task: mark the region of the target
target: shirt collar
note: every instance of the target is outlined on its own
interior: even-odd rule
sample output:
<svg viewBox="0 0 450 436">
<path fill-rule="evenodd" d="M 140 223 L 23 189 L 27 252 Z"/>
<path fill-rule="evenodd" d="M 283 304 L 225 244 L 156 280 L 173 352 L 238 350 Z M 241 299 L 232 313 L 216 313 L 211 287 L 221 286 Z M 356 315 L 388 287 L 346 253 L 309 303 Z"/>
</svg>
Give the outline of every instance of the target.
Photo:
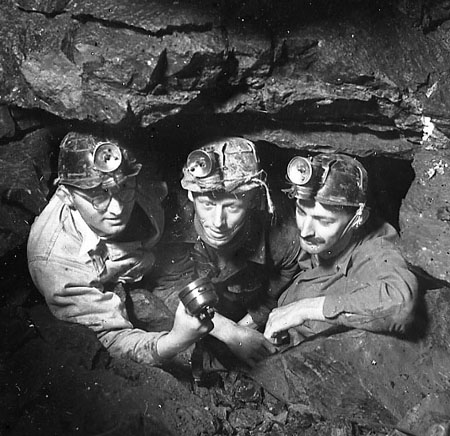
<svg viewBox="0 0 450 436">
<path fill-rule="evenodd" d="M 101 238 L 90 228 L 81 216 L 77 210 L 72 210 L 72 214 L 75 227 L 79 233 L 82 239 L 82 242 L 79 253 L 81 257 L 82 256 L 89 253 L 91 250 L 95 250 L 101 242 Z"/>
<path fill-rule="evenodd" d="M 302 270 L 324 267 L 323 268 L 327 269 L 332 268 L 332 271 L 338 271 L 346 276 L 351 265 L 352 254 L 356 247 L 360 242 L 354 238 L 349 244 L 346 249 L 334 258 L 329 260 L 329 262 L 317 262 L 310 254 L 304 251 L 301 252 L 298 259 L 298 264 Z"/>
</svg>

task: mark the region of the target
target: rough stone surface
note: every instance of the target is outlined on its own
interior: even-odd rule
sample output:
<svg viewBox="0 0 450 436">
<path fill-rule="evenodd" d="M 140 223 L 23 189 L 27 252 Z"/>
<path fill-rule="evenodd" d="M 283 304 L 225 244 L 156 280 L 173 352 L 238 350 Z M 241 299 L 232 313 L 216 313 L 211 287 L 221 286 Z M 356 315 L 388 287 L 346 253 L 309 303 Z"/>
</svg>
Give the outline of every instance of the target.
<svg viewBox="0 0 450 436">
<path fill-rule="evenodd" d="M 170 34 L 178 30 L 199 31 L 212 25 L 217 19 L 217 4 L 211 1 L 201 2 L 186 0 L 176 2 L 164 3 L 157 1 L 151 1 L 133 0 L 126 3 L 126 4 L 112 0 L 107 1 L 100 4 L 95 1 L 71 1 L 66 10 L 76 17 L 80 16 L 106 22 L 121 23 L 132 28 L 140 29 L 156 35 Z"/>
<path fill-rule="evenodd" d="M 6 106 L 0 106 L 0 138 L 11 137 L 15 136 L 15 124 L 8 107 Z"/>
<path fill-rule="evenodd" d="M 330 7 L 321 11 L 321 19 L 309 22 L 305 17 L 319 13 L 313 7 L 295 6 L 284 1 L 280 8 L 263 1 L 254 5 L 219 7 L 213 2 L 206 4 L 190 1 L 176 2 L 169 5 L 136 0 L 126 5 L 112 1 L 100 7 L 89 1 L 69 2 L 62 13 L 55 16 L 30 15 L 25 11 L 52 9 L 58 12 L 64 2 L 22 2 L 20 9 L 8 2 L 2 6 L 4 35 L 10 35 L 1 64 L 5 68 L 20 68 L 21 73 L 10 77 L 5 87 L 7 101 L 17 101 L 16 93 L 20 91 L 20 106 L 39 107 L 64 118 L 92 119 L 98 122 L 117 123 L 126 117 L 130 109 L 143 126 L 185 109 L 186 103 L 192 103 L 196 109 L 209 110 L 215 105 L 219 111 L 265 111 L 288 117 L 307 115 L 305 121 L 313 122 L 315 117 L 332 122 L 334 112 L 340 119 L 334 123 L 350 122 L 356 126 L 378 124 L 407 137 L 421 129 L 422 104 L 426 102 L 427 111 L 444 113 L 447 104 L 442 93 L 446 85 L 445 67 L 448 57 L 443 37 L 426 36 L 394 8 L 362 8 L 350 13 Z M 159 97 L 168 94 L 172 104 L 171 111 Z M 66 89 L 59 76 L 68 76 Z M 303 20 L 295 19 L 302 11 Z M 145 111 L 141 106 L 148 106 L 152 110 Z M 25 31 L 26 39 L 18 38 Z M 290 108 L 286 114 L 279 110 Z"/>
<path fill-rule="evenodd" d="M 16 5 L 20 8 L 26 11 L 40 12 L 46 14 L 54 14 L 62 12 L 70 0 L 16 0 Z"/>
<path fill-rule="evenodd" d="M 448 282 L 450 278 L 450 250 L 449 246 L 450 236 L 450 153 L 446 150 L 423 150 L 415 155 L 413 165 L 416 177 L 402 205 L 401 212 L 401 229 L 404 254 L 413 265 L 420 266 L 424 271 L 441 280 Z"/>
<path fill-rule="evenodd" d="M 46 197 L 49 192 L 49 184 L 51 177 L 49 140 L 51 136 L 47 130 L 38 130 L 27 136 L 24 141 L 10 142 L 6 145 L 0 146 L 0 164 L 2 169 L 0 176 L 0 255 L 4 255 L 9 251 L 21 245 L 26 241 L 30 226 L 34 218 L 42 209 L 46 202 Z"/>
<path fill-rule="evenodd" d="M 50 316 L 44 306 L 40 305 L 23 313 L 21 321 L 16 321 L 15 330 L 9 328 L 3 331 L 4 339 L 10 339 L 14 333 L 12 347 L 17 347 L 20 339 L 24 342 L 19 350 L 7 350 L 14 353 L 2 369 L 8 377 L 7 387 L 9 395 L 8 402 L 2 406 L 2 431 L 10 430 L 11 435 L 32 434 L 99 434 L 107 432 L 114 434 L 189 435 L 214 434 L 213 418 L 204 407 L 201 400 L 190 393 L 183 385 L 167 372 L 157 368 L 134 364 L 130 361 L 110 361 L 93 332 L 77 325 L 61 323 Z M 20 407 L 28 408 L 28 413 L 21 412 Z M 8 318 L 4 310 L 2 318 Z"/>
<path fill-rule="evenodd" d="M 409 336 L 398 338 L 354 330 L 328 337 L 320 337 L 268 359 L 249 375 L 275 396 L 291 404 L 301 404 L 313 412 L 329 419 L 346 417 L 352 421 L 374 427 L 395 426 L 404 416 L 413 434 L 422 434 L 424 422 L 413 422 L 408 415 L 413 408 L 420 409 L 424 420 L 433 420 L 433 408 L 428 404 L 420 404 L 426 396 L 440 397 L 439 413 L 443 422 L 450 420 L 450 399 L 448 392 L 450 385 L 450 359 L 447 333 L 450 317 L 450 294 L 448 288 L 429 291 L 424 297 L 418 322 Z"/>
</svg>

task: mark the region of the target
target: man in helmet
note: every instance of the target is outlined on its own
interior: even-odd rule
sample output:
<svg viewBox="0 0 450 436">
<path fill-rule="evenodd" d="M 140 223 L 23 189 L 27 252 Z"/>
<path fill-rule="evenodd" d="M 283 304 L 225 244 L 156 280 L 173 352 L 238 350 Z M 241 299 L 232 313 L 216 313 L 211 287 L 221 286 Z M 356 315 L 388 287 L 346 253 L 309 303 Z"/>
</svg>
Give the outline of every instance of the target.
<svg viewBox="0 0 450 436">
<path fill-rule="evenodd" d="M 232 137 L 216 141 L 190 153 L 183 169 L 182 187 L 188 191 L 188 197 L 193 207 L 192 225 L 195 229 L 192 254 L 194 260 L 195 276 L 208 278 L 212 280 L 219 298 L 214 317 L 214 328 L 201 344 L 209 350 L 222 349 L 221 358 L 228 357 L 236 362 L 236 357 L 250 366 L 277 350 L 262 334 L 270 310 L 275 307 L 277 298 L 292 280 L 298 269 L 296 261 L 300 248 L 297 229 L 291 215 L 290 220 L 280 213 L 275 220 L 274 208 L 254 144 L 244 138 Z"/>
<path fill-rule="evenodd" d="M 298 261 L 302 271 L 289 288 L 284 292 L 279 300 L 279 307 L 271 313 L 265 331 L 265 336 L 270 339 L 289 329 L 292 339 L 297 343 L 306 337 L 337 326 L 362 329 L 379 332 L 403 332 L 410 322 L 417 297 L 418 281 L 394 245 L 398 235 L 393 227 L 370 213 L 367 203 L 368 187 L 368 175 L 362 164 L 355 159 L 343 154 L 320 154 L 312 158 L 294 157 L 288 165 L 287 174 L 291 187 L 287 192 L 296 202 L 296 221 L 300 232 L 302 251 Z"/>
<path fill-rule="evenodd" d="M 142 193 L 138 188 L 137 176 L 142 167 L 117 141 L 77 132 L 70 132 L 64 138 L 60 147 L 58 170 L 58 188 L 48 204 L 32 225 L 28 243 L 28 262 L 31 276 L 38 290 L 43 294 L 52 313 L 61 320 L 83 324 L 94 330 L 102 343 L 113 356 L 127 356 L 139 362 L 158 364 L 184 350 L 208 332 L 213 327 L 209 318 L 202 321 L 188 314 L 181 303 L 177 307 L 174 323 L 170 331 L 151 332 L 135 328 L 131 322 L 125 306 L 127 295 L 124 288 L 140 281 L 143 276 L 152 269 L 155 259 L 152 249 L 161 237 L 164 221 L 161 203 L 162 198 L 151 192 Z"/>
</svg>

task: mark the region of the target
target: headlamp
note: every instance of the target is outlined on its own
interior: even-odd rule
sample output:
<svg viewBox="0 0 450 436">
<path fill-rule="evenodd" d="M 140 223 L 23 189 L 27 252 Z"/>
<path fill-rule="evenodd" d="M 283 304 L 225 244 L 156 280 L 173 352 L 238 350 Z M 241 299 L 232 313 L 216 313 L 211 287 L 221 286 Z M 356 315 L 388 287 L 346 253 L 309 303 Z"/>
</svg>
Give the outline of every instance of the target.
<svg viewBox="0 0 450 436">
<path fill-rule="evenodd" d="M 122 153 L 120 147 L 115 144 L 108 142 L 103 142 L 98 144 L 94 150 L 93 154 L 94 168 L 101 172 L 106 173 L 112 172 L 118 169 L 122 162 Z"/>
<path fill-rule="evenodd" d="M 214 171 L 215 167 L 215 161 L 214 154 L 203 150 L 195 150 L 188 155 L 186 167 L 193 177 L 198 178 L 203 178 L 208 176 Z"/>
<path fill-rule="evenodd" d="M 307 158 L 300 156 L 293 157 L 287 167 L 286 177 L 291 184 L 291 188 L 285 191 L 292 198 L 296 198 L 302 200 L 314 200 L 326 205 L 352 206 L 357 207 L 361 204 L 365 204 L 367 195 L 367 172 L 360 162 L 353 158 L 344 154 L 336 153 L 320 154 L 313 157 Z"/>
<path fill-rule="evenodd" d="M 311 163 L 309 159 L 299 156 L 295 156 L 297 157 L 292 158 L 288 165 L 287 170 L 287 176 L 290 182 L 296 185 L 304 185 L 309 182 L 312 176 L 313 171 Z"/>
</svg>

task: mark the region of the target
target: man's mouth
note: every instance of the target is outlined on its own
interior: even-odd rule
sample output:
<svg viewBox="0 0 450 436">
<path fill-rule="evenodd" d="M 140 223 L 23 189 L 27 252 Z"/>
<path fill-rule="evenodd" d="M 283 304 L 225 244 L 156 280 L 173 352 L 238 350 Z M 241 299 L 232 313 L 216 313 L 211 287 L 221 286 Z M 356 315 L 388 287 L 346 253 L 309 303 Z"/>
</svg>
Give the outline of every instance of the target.
<svg viewBox="0 0 450 436">
<path fill-rule="evenodd" d="M 111 224 L 119 224 L 124 222 L 123 217 L 119 216 L 120 217 L 114 217 L 104 218 L 105 221 Z"/>
<path fill-rule="evenodd" d="M 324 242 L 323 241 L 319 239 L 308 239 L 302 238 L 302 241 L 306 244 L 312 246 L 317 246 Z"/>
<path fill-rule="evenodd" d="M 208 231 L 209 235 L 215 239 L 225 239 L 229 237 L 232 232 L 228 231 L 220 231 L 209 228 Z"/>
</svg>

